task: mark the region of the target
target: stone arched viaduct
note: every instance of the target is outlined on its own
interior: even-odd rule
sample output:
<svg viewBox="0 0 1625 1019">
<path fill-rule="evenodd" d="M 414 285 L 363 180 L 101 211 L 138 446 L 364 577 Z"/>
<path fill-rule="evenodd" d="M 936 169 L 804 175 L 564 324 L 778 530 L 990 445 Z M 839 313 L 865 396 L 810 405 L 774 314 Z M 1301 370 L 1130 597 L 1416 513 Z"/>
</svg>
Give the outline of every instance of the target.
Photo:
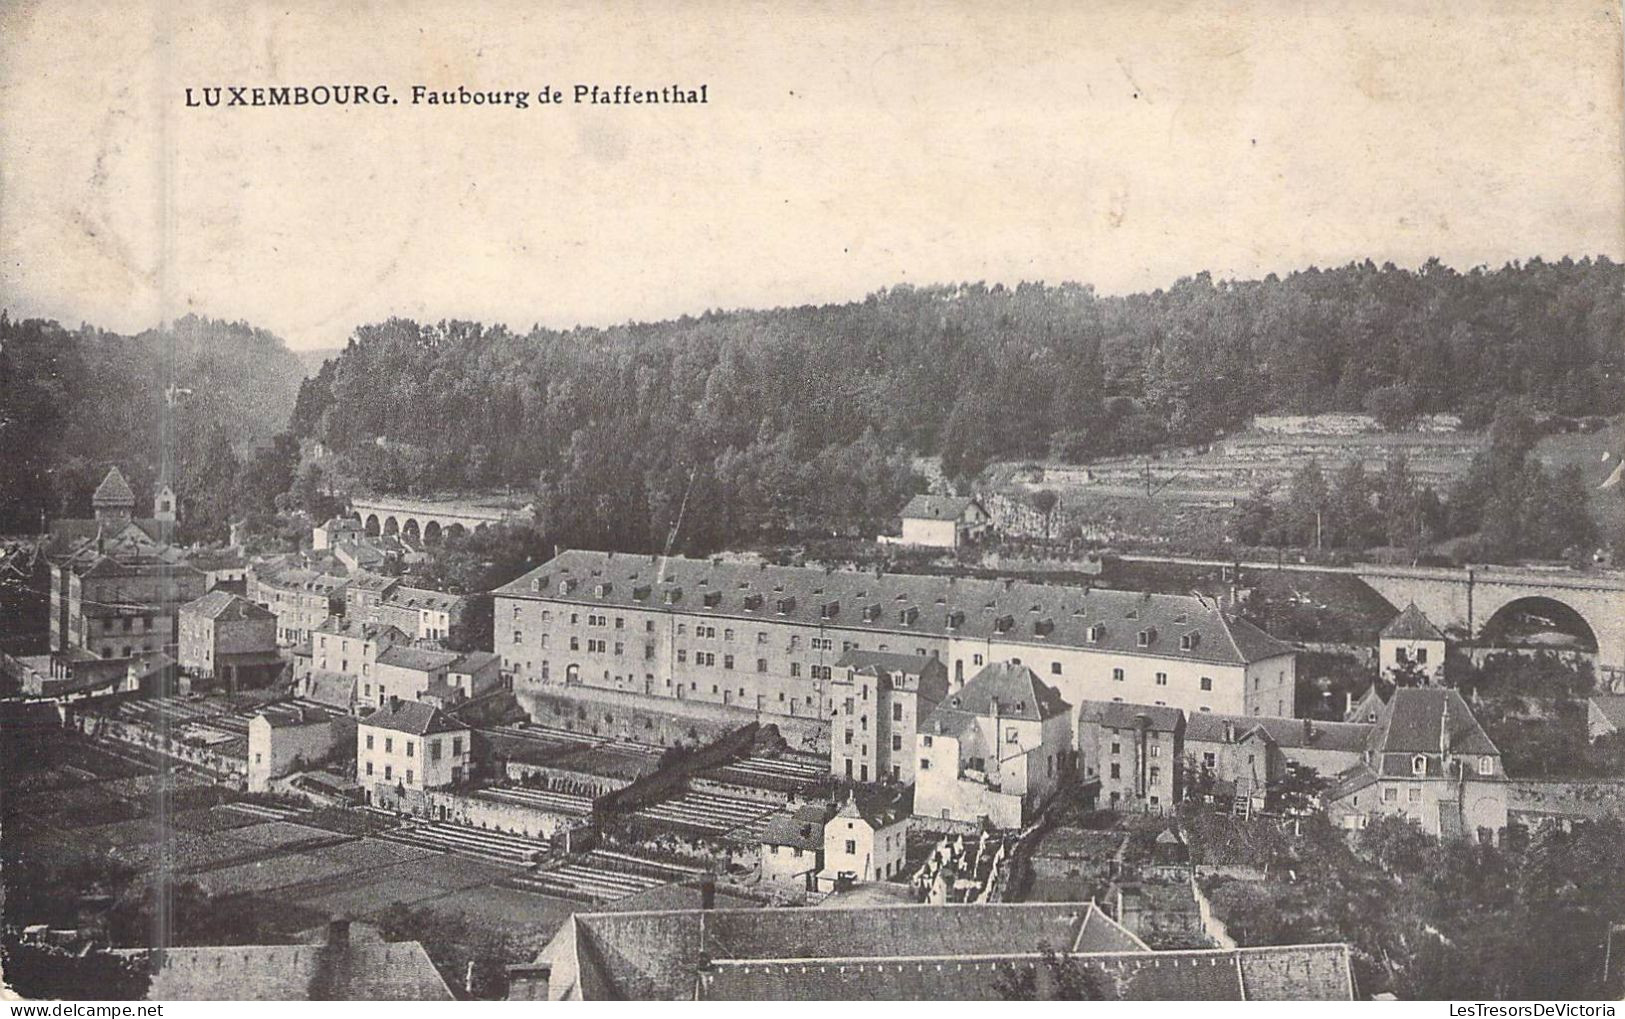
<svg viewBox="0 0 1625 1019">
<path fill-rule="evenodd" d="M 1625 677 L 1625 574 L 1598 574 L 1475 565 L 1460 569 L 1361 566 L 1353 570 L 1369 586 L 1399 608 L 1412 601 L 1440 628 L 1458 627 L 1477 638 L 1497 613 L 1519 601 L 1539 599 L 1554 601 L 1573 611 L 1588 626 L 1596 640 L 1598 672 L 1616 682 Z"/>
<path fill-rule="evenodd" d="M 368 534 L 401 535 L 405 540 L 433 542 L 455 531 L 470 532 L 493 524 L 530 519 L 530 507 L 519 509 L 458 501 L 436 501 L 389 497 L 351 499 L 351 515 L 359 520 Z"/>
</svg>

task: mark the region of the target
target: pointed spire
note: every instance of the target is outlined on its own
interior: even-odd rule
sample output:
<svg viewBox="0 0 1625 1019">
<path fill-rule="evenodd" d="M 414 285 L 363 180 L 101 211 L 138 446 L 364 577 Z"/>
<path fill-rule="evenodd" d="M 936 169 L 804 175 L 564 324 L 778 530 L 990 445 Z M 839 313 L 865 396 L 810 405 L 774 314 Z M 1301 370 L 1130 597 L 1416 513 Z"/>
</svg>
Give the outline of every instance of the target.
<svg viewBox="0 0 1625 1019">
<path fill-rule="evenodd" d="M 114 464 L 94 493 L 92 501 L 94 507 L 133 507 L 136 500 L 133 492 L 118 467 Z"/>
</svg>

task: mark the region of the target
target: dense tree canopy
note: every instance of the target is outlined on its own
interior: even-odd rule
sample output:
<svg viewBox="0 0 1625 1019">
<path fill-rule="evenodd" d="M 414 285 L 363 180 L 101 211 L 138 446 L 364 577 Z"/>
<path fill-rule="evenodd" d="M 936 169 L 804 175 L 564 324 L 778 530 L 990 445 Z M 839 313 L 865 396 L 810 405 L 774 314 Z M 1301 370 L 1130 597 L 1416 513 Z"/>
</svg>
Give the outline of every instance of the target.
<svg viewBox="0 0 1625 1019">
<path fill-rule="evenodd" d="M 131 337 L 83 327 L 74 332 L 41 320 L 13 321 L 0 312 L 0 534 L 35 530 L 43 516 L 89 516 L 90 496 L 111 465 L 118 464 L 145 501 L 163 464 L 165 401 L 173 401 L 171 470 L 182 496 L 182 516 L 199 536 L 222 532 L 242 462 L 284 428 L 304 374 L 301 364 L 276 336 L 248 325 L 187 315 L 163 331 L 153 330 Z M 259 487 L 290 484 L 271 471 L 256 476 Z M 144 515 L 151 503 L 137 506 Z"/>
<path fill-rule="evenodd" d="M 1150 294 L 1105 298 L 1080 285 L 898 287 L 853 304 L 724 313 L 603 329 L 513 331 L 463 321 L 427 325 L 398 319 L 359 328 L 347 348 L 302 389 L 291 430 L 341 453 L 348 471 L 368 486 L 412 491 L 500 487 L 541 491 L 545 529 L 585 544 L 700 548 L 755 529 L 845 530 L 874 526 L 911 491 L 907 457 L 940 453 L 949 476 L 969 477 L 994 458 L 1054 455 L 1075 459 L 1208 439 L 1260 412 L 1372 411 L 1397 424 L 1419 413 L 1453 411 L 1482 426 L 1509 397 L 1563 413 L 1603 414 L 1620 408 L 1621 267 L 1587 259 L 1457 273 L 1434 260 L 1417 272 L 1364 263 L 1245 282 L 1215 282 L 1206 273 Z M 1353 537 L 1414 539 L 1425 527 L 1418 504 L 1397 525 L 1330 479 Z M 1394 502 L 1423 498 L 1407 486 L 1393 490 Z M 1384 479 L 1340 479 L 1382 491 Z"/>
</svg>

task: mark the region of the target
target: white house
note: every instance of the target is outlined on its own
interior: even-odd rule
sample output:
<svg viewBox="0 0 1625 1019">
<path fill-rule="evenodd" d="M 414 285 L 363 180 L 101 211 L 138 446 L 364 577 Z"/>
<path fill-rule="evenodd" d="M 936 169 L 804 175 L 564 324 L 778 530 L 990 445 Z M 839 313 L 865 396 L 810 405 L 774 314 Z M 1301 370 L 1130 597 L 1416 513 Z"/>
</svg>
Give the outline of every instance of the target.
<svg viewBox="0 0 1625 1019">
<path fill-rule="evenodd" d="M 963 689 L 950 695 L 919 722 L 916 735 L 915 811 L 924 816 L 966 821 L 985 818 L 998 828 L 1019 828 L 1075 766 L 1074 735 L 1070 705 L 1025 666 L 999 662 L 982 669 Z"/>
<path fill-rule="evenodd" d="M 901 544 L 953 549 L 986 533 L 992 518 L 975 498 L 932 495 L 916 495 L 901 511 Z"/>
<path fill-rule="evenodd" d="M 1391 676 L 1414 665 L 1429 682 L 1436 683 L 1442 680 L 1447 644 L 1445 636 L 1414 603 L 1410 603 L 1379 633 L 1379 660 L 1382 673 Z"/>
<path fill-rule="evenodd" d="M 817 874 L 822 870 L 826 820 L 830 811 L 825 803 L 806 804 L 775 816 L 763 827 L 760 835 L 761 881 L 763 885 L 796 890 L 815 890 Z"/>
<path fill-rule="evenodd" d="M 397 699 L 390 701 L 359 721 L 357 733 L 357 781 L 364 788 L 368 802 L 394 800 L 390 794 L 379 795 L 382 786 L 389 792 L 416 791 L 458 784 L 470 774 L 472 759 L 470 730 L 431 705 Z"/>
<path fill-rule="evenodd" d="M 839 884 L 886 880 L 903 872 L 906 857 L 906 839 L 910 823 L 910 812 L 897 804 L 871 800 L 861 803 L 854 792 L 824 827 L 823 851 L 824 865 L 818 876 L 818 884 L 821 890 L 834 890 Z"/>
<path fill-rule="evenodd" d="M 326 712 L 295 707 L 273 707 L 262 711 L 250 720 L 248 728 L 248 788 L 251 793 L 269 791 L 271 779 L 288 774 L 302 764 L 312 764 L 335 750 L 337 737 L 332 716 Z"/>
</svg>

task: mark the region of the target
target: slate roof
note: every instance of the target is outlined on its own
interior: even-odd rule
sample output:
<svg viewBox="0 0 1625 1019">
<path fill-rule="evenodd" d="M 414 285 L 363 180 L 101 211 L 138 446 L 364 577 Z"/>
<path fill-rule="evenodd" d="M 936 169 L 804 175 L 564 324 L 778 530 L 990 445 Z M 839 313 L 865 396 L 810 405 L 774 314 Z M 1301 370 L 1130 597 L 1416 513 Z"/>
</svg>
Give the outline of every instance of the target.
<svg viewBox="0 0 1625 1019">
<path fill-rule="evenodd" d="M 260 584 L 286 590 L 294 590 L 329 595 L 340 593 L 347 587 L 348 577 L 320 573 L 299 567 L 289 567 L 280 569 L 254 570 L 254 577 Z"/>
<path fill-rule="evenodd" d="M 304 684 L 302 696 L 309 700 L 347 710 L 354 701 L 358 678 L 347 674 L 325 670 L 313 669 Z"/>
<path fill-rule="evenodd" d="M 962 497 L 921 494 L 913 496 L 900 513 L 900 517 L 914 519 L 957 520 L 973 504 L 979 505 L 973 497 Z"/>
<path fill-rule="evenodd" d="M 1129 729 L 1141 728 L 1143 718 L 1147 731 L 1175 732 L 1184 716 L 1179 709 L 1165 706 L 1136 704 L 1108 701 L 1083 701 L 1079 707 L 1080 721 L 1087 720 L 1110 728 Z"/>
<path fill-rule="evenodd" d="M 501 656 L 491 651 L 474 650 L 457 655 L 449 671 L 460 673 L 476 673 L 487 667 L 492 663 L 500 661 Z"/>
<path fill-rule="evenodd" d="M 764 844 L 778 846 L 788 846 L 816 852 L 822 850 L 824 843 L 824 825 L 829 813 L 828 806 L 821 804 L 806 804 L 791 812 L 782 812 L 773 816 L 761 829 L 759 841 Z"/>
<path fill-rule="evenodd" d="M 908 675 L 920 675 L 928 667 L 933 660 L 927 656 L 857 649 L 853 649 L 845 652 L 836 663 L 836 668 L 850 668 L 856 670 L 878 668 L 888 672 L 901 672 Z"/>
<path fill-rule="evenodd" d="M 340 636 L 348 638 L 375 641 L 406 642 L 409 638 L 407 634 L 391 624 L 363 621 L 359 619 L 336 616 L 330 616 L 313 632 L 321 634 Z"/>
<path fill-rule="evenodd" d="M 1185 742 L 1225 742 L 1225 724 L 1231 724 L 1237 741 L 1248 734 L 1260 730 L 1273 742 L 1284 749 L 1310 749 L 1357 753 L 1365 751 L 1373 728 L 1372 724 L 1314 721 L 1306 726 L 1308 720 L 1270 716 L 1248 716 L 1198 712 L 1186 716 Z"/>
<path fill-rule="evenodd" d="M 493 592 L 496 596 L 602 607 L 621 606 L 745 620 L 754 618 L 806 624 L 856 633 L 912 634 L 1072 648 L 1233 666 L 1293 653 L 1293 648 L 1199 597 L 968 578 L 769 566 L 674 557 L 641 556 L 577 550 L 562 554 Z"/>
<path fill-rule="evenodd" d="M 452 666 L 461 656 L 454 652 L 436 651 L 403 644 L 395 644 L 378 654 L 378 664 L 424 672 L 430 672 Z"/>
<path fill-rule="evenodd" d="M 412 587 L 401 586 L 385 594 L 384 601 L 388 604 L 403 608 L 425 610 L 452 611 L 464 600 L 462 596 L 434 590 Z"/>
<path fill-rule="evenodd" d="M 108 472 L 93 494 L 92 504 L 97 507 L 134 506 L 136 499 L 134 494 L 119 468 L 115 464 Z"/>
<path fill-rule="evenodd" d="M 1379 639 L 1444 641 L 1445 637 L 1416 605 L 1412 602 L 1380 631 Z"/>
<path fill-rule="evenodd" d="M 453 1000 L 453 996 L 419 942 L 394 942 L 358 942 L 334 949 L 325 945 L 283 945 L 171 948 L 158 952 L 139 951 L 156 966 L 147 995 L 149 1000 Z"/>
<path fill-rule="evenodd" d="M 1152 952 L 1090 903 L 1001 903 L 980 905 L 902 905 L 800 910 L 685 910 L 660 912 L 575 914 L 543 952 L 540 960 L 552 961 L 556 993 L 568 998 L 670 1000 L 695 998 L 721 1000 L 997 1000 L 999 984 L 1013 972 L 1043 965 L 1042 949 L 1081 953 L 1073 956 L 1098 974 L 1106 997 L 1132 1000 L 1351 999 L 1349 954 L 1345 945 L 1297 946 L 1198 952 Z"/>
<path fill-rule="evenodd" d="M 1368 744 L 1369 749 L 1381 753 L 1441 753 L 1441 733 L 1448 717 L 1450 751 L 1455 754 L 1476 755 L 1499 755 L 1499 751 L 1473 716 L 1465 700 L 1453 689 L 1426 687 L 1396 689 L 1372 729 Z"/>
<path fill-rule="evenodd" d="M 940 702 L 917 723 L 917 733 L 958 733 L 972 719 L 997 715 L 1002 719 L 1036 721 L 1046 720 L 1071 710 L 1056 689 L 1044 683 L 1026 666 L 1000 662 L 985 666 L 957 693 Z"/>
<path fill-rule="evenodd" d="M 1625 728 L 1625 694 L 1597 694 L 1589 698 L 1590 703 L 1595 706 L 1598 713 L 1617 728 Z"/>
<path fill-rule="evenodd" d="M 349 578 L 348 589 L 352 590 L 385 592 L 399 584 L 399 578 L 376 574 L 363 571 L 358 571 L 351 574 Z"/>
<path fill-rule="evenodd" d="M 467 729 L 433 706 L 415 701 L 396 701 L 382 706 L 359 721 L 360 726 L 388 729 L 422 736 L 440 732 L 453 732 Z"/>
<path fill-rule="evenodd" d="M 244 598 L 227 591 L 216 589 L 182 606 L 180 611 L 222 622 L 275 619 L 275 614 Z"/>
<path fill-rule="evenodd" d="M 913 807 L 912 786 L 902 797 L 886 789 L 854 790 L 834 813 L 834 817 L 849 818 L 861 818 L 875 831 L 894 825 L 911 816 Z"/>
</svg>

